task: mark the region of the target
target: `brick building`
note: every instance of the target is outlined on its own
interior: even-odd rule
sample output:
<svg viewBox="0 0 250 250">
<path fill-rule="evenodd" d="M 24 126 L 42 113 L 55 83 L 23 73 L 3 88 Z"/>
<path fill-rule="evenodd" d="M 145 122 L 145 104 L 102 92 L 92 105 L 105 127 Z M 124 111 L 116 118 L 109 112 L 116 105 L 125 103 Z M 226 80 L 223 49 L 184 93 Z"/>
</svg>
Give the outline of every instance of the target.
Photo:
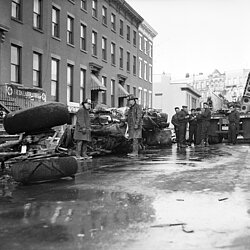
<svg viewBox="0 0 250 250">
<path fill-rule="evenodd" d="M 0 84 L 10 83 L 36 89 L 41 89 L 45 91 L 47 101 L 59 101 L 67 104 L 72 113 L 76 112 L 80 103 L 87 97 L 91 98 L 94 104 L 102 104 L 116 107 L 126 105 L 125 97 L 131 92 L 139 97 L 139 102 L 145 107 L 151 107 L 152 100 L 153 40 L 157 33 L 129 4 L 122 0 L 5 0 L 0 2 L 0 35 L 1 39 L 0 50 Z"/>
</svg>

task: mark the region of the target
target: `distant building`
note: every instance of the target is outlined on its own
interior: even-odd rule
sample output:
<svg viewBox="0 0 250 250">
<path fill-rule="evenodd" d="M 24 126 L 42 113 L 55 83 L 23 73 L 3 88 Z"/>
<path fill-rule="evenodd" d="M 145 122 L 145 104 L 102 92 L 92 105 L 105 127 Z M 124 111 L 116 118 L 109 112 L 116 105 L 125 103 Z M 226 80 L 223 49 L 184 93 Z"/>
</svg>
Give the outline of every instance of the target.
<svg viewBox="0 0 250 250">
<path fill-rule="evenodd" d="M 131 93 L 136 95 L 143 106 L 151 107 L 152 103 L 153 46 L 153 38 L 158 34 L 125 0 L 32 0 L 27 1 L 21 0 L 5 0 L 0 2 L 0 84 L 11 83 L 32 88 L 43 89 L 46 93 L 47 101 L 58 101 L 67 104 L 72 115 L 76 112 L 80 103 L 87 97 L 91 98 L 94 105 L 101 104 L 109 106 L 122 106 L 126 104 L 125 97 Z"/>
<path fill-rule="evenodd" d="M 200 103 L 199 98 L 201 97 L 200 93 L 196 90 L 188 83 L 184 81 L 171 81 L 170 75 L 164 74 L 159 75 L 154 75 L 153 96 L 153 107 L 159 110 L 168 114 L 169 121 L 174 113 L 174 109 L 176 106 L 181 108 L 183 105 L 187 105 L 189 110 L 193 108 L 200 107 Z"/>
</svg>

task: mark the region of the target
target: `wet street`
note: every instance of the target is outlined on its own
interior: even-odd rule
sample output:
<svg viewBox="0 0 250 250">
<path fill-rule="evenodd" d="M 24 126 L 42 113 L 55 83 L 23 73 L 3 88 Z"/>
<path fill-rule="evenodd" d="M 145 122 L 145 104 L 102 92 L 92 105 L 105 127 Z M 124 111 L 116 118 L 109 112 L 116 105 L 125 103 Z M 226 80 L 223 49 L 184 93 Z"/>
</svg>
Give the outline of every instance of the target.
<svg viewBox="0 0 250 250">
<path fill-rule="evenodd" d="M 18 249 L 23 250 L 73 249 L 100 250 L 157 250 L 176 249 L 180 250 L 197 249 L 250 249 L 250 145 L 242 144 L 231 146 L 222 144 L 211 146 L 207 148 L 190 148 L 177 150 L 175 145 L 171 148 L 149 152 L 138 159 L 130 159 L 126 157 L 102 157 L 79 163 L 78 173 L 75 180 L 68 179 L 55 182 L 25 186 L 12 184 L 7 181 L 0 184 L 0 250 Z"/>
</svg>

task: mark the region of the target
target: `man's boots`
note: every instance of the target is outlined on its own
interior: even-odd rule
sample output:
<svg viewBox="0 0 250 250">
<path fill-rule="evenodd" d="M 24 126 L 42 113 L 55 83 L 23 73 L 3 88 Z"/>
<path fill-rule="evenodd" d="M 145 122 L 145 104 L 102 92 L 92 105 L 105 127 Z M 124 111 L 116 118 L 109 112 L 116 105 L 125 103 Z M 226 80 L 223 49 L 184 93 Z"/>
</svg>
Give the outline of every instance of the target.
<svg viewBox="0 0 250 250">
<path fill-rule="evenodd" d="M 137 157 L 138 155 L 139 148 L 138 139 L 133 139 L 133 149 L 132 153 L 129 153 L 128 156 L 133 157 Z"/>
</svg>

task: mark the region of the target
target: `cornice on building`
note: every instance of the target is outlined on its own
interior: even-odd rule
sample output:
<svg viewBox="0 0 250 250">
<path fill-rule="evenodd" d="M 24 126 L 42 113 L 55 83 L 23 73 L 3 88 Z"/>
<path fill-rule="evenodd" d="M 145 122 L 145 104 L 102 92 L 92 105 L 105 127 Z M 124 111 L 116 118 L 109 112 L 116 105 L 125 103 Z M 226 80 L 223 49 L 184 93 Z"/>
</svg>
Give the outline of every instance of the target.
<svg viewBox="0 0 250 250">
<path fill-rule="evenodd" d="M 144 20 L 129 4 L 124 0 L 106 0 L 104 1 L 108 2 L 110 6 L 111 5 L 115 6 L 118 12 L 124 11 L 127 15 L 131 17 L 131 19 L 135 21 L 138 27 L 143 20 Z"/>
<path fill-rule="evenodd" d="M 140 24 L 139 31 L 144 32 L 146 32 L 151 38 L 152 40 L 158 33 L 155 31 L 156 30 L 151 27 L 153 26 L 150 26 L 144 19 L 143 22 Z"/>
</svg>

